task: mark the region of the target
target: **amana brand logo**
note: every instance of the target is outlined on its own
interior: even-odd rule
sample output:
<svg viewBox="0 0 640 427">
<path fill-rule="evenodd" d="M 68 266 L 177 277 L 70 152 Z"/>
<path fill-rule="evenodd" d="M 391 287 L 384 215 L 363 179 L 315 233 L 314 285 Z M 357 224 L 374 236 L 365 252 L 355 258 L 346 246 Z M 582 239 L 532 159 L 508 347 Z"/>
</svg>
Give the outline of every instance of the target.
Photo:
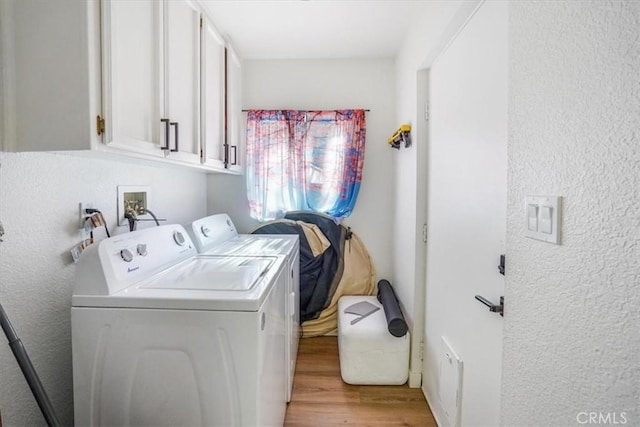
<svg viewBox="0 0 640 427">
<path fill-rule="evenodd" d="M 580 412 L 576 414 L 576 419 L 579 424 L 586 425 L 625 425 L 628 421 L 626 412 Z"/>
<path fill-rule="evenodd" d="M 138 266 L 136 267 L 129 267 L 127 270 L 128 273 L 138 270 L 140 267 Z"/>
</svg>

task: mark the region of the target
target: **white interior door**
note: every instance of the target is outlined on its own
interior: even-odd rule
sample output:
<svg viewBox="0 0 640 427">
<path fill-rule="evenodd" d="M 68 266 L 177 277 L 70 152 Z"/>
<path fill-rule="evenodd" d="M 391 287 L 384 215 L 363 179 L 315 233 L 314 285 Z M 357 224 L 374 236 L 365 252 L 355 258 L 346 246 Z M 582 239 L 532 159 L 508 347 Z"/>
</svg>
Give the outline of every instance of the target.
<svg viewBox="0 0 640 427">
<path fill-rule="evenodd" d="M 425 353 L 423 371 L 423 388 L 440 426 L 499 426 L 503 318 L 475 300 L 474 295 L 481 295 L 497 304 L 504 291 L 504 277 L 498 272 L 499 256 L 505 253 L 507 165 L 507 2 L 485 2 L 431 67 L 429 88 L 430 106 L 430 131 L 428 161 L 428 226 L 426 292 Z"/>
</svg>

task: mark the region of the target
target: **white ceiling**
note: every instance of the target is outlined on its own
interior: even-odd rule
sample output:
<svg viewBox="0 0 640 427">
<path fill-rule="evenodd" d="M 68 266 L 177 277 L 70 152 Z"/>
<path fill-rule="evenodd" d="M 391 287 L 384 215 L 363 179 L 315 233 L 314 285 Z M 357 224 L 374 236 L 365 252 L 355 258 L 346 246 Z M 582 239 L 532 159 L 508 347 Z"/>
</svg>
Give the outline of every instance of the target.
<svg viewBox="0 0 640 427">
<path fill-rule="evenodd" d="M 404 38 L 406 28 L 412 12 L 423 0 L 283 0 L 279 1 L 265 0 L 204 0 L 217 28 L 229 39 L 237 52 L 243 59 L 362 58 L 391 58 L 395 56 Z"/>
</svg>

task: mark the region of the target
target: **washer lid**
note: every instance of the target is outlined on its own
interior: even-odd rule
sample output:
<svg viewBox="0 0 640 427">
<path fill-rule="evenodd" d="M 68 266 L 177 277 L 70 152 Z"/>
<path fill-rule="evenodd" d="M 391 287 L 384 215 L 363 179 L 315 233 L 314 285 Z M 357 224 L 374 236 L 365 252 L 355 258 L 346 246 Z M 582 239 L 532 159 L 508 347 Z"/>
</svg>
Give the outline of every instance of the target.
<svg viewBox="0 0 640 427">
<path fill-rule="evenodd" d="M 274 261 L 274 257 L 212 257 L 197 257 L 157 275 L 135 286 L 139 289 L 210 290 L 221 291 L 247 291 L 253 288 L 259 280 L 267 271 Z"/>
<path fill-rule="evenodd" d="M 285 258 L 281 256 L 226 256 L 198 255 L 111 295 L 73 295 L 72 306 L 79 307 L 137 308 L 231 311 L 258 311 L 269 294 L 284 266 Z"/>
</svg>

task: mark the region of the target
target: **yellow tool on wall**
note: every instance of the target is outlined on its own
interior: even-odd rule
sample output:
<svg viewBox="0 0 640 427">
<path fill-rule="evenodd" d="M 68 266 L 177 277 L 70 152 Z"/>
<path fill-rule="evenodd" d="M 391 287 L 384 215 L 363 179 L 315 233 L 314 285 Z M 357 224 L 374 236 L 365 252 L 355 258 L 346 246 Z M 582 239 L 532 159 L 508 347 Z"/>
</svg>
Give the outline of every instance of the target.
<svg viewBox="0 0 640 427">
<path fill-rule="evenodd" d="M 403 124 L 398 129 L 392 136 L 388 138 L 388 143 L 391 148 L 399 149 L 402 142 L 404 142 L 405 149 L 411 145 L 411 136 L 410 134 L 411 130 L 411 126 L 408 124 Z"/>
</svg>

